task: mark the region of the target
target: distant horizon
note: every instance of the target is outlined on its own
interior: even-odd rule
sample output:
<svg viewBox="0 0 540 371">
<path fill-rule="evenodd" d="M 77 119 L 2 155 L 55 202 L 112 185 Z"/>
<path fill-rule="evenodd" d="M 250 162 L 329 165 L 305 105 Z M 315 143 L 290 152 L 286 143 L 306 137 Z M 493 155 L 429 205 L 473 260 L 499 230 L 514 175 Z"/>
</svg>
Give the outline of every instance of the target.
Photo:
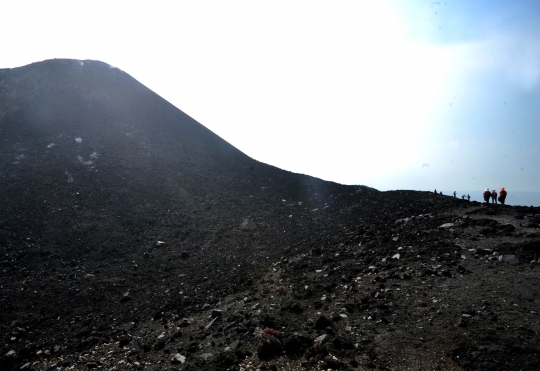
<svg viewBox="0 0 540 371">
<path fill-rule="evenodd" d="M 540 207 L 540 192 L 528 191 L 516 191 L 508 190 L 508 195 L 504 204 L 514 206 L 524 206 L 528 207 L 531 206 Z M 471 197 L 470 201 L 484 202 L 482 196 L 483 190 L 455 190 L 457 193 L 456 198 L 462 199 L 461 198 L 463 194 L 472 196 Z M 433 193 L 435 189 L 431 190 L 398 189 L 378 190 L 382 192 L 390 191 L 409 190 L 423 192 L 429 192 Z M 442 189 L 437 189 L 438 193 L 442 191 L 443 195 L 453 197 L 453 191 Z M 499 189 L 496 189 L 498 194 Z"/>
</svg>

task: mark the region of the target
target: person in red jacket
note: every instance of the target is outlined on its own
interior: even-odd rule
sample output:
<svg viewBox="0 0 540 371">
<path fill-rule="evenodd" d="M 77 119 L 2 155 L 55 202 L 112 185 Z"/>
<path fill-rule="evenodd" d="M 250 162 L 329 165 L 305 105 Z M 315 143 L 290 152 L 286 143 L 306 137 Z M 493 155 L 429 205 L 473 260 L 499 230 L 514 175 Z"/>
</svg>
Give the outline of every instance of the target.
<svg viewBox="0 0 540 371">
<path fill-rule="evenodd" d="M 491 197 L 491 193 L 489 189 L 488 188 L 484 190 L 483 195 L 484 201 L 488 204 Z"/>
<path fill-rule="evenodd" d="M 503 186 L 500 190 L 499 194 L 499 198 L 498 199 L 500 203 L 504 205 L 507 194 L 507 193 L 504 187 Z"/>
</svg>

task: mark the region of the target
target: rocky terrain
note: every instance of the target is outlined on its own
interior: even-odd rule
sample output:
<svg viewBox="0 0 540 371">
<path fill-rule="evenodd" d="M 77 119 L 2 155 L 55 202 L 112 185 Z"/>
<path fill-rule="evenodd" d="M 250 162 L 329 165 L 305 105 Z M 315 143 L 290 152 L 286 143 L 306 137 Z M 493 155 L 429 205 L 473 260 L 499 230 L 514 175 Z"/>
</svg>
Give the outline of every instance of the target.
<svg viewBox="0 0 540 371">
<path fill-rule="evenodd" d="M 533 370 L 540 369 L 539 304 L 540 208 L 481 204 L 427 192 L 407 191 L 380 192 L 365 186 L 346 186 L 284 171 L 251 159 L 120 70 L 96 61 L 50 60 L 15 69 L 0 70 L 0 327 L 3 338 L 0 356 L 0 369 L 5 370 Z"/>
</svg>

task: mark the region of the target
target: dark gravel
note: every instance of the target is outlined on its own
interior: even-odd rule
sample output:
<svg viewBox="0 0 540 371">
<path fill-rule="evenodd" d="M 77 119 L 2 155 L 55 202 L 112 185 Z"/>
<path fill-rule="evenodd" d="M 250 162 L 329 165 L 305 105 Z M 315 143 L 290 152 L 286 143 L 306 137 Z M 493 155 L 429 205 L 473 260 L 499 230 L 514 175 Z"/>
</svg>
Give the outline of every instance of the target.
<svg viewBox="0 0 540 371">
<path fill-rule="evenodd" d="M 347 186 L 281 170 L 249 158 L 123 72 L 97 61 L 50 60 L 15 69 L 0 70 L 0 332 L 3 337 L 0 359 L 1 370 L 318 370 L 429 370 L 540 370 L 538 324 L 540 255 L 540 208 L 485 205 L 426 192 L 408 191 L 381 192 L 365 186 Z"/>
</svg>

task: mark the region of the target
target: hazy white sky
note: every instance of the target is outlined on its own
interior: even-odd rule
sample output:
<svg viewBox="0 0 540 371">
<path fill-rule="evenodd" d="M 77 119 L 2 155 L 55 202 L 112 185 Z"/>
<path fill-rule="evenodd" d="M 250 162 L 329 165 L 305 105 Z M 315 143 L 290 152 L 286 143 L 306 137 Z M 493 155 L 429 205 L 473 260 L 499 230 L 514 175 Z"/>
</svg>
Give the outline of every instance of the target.
<svg viewBox="0 0 540 371">
<path fill-rule="evenodd" d="M 509 190 L 540 191 L 540 1 L 516 1 L 338 1 L 236 1 L 145 1 L 1 0 L 0 5 L 0 68 L 11 68 L 50 58 L 98 59 L 122 69 L 249 156 L 284 169 L 347 184 L 363 184 L 380 189 L 480 189 L 506 186 Z"/>
</svg>

